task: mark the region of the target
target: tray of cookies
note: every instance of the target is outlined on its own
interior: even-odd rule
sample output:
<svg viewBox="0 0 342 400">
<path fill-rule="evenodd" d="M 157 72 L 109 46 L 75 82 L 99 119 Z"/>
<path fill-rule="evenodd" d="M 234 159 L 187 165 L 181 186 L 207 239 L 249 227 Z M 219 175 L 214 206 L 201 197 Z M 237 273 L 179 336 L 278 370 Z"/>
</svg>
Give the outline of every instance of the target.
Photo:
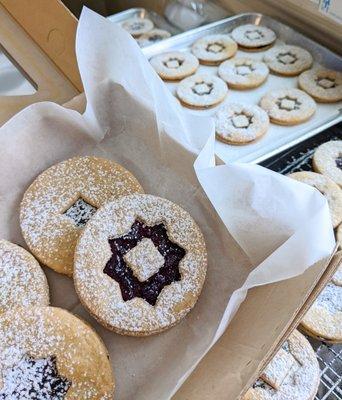
<svg viewBox="0 0 342 400">
<path fill-rule="evenodd" d="M 192 113 L 214 116 L 216 129 L 216 154 L 223 162 L 236 161 L 258 163 L 342 120 L 342 58 L 288 26 L 267 16 L 255 13 L 247 13 L 232 17 L 180 34 L 161 43 L 157 43 L 143 50 L 157 72 L 180 103 Z"/>
</svg>

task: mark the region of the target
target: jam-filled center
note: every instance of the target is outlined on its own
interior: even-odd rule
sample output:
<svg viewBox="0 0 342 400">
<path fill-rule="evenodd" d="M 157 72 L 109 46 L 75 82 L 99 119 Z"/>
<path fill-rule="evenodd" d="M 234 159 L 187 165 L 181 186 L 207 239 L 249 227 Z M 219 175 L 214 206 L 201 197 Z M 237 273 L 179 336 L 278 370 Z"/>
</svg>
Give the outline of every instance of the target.
<svg viewBox="0 0 342 400">
<path fill-rule="evenodd" d="M 214 86 L 212 82 L 207 83 L 207 82 L 202 81 L 200 82 L 196 82 L 194 86 L 191 88 L 194 94 L 201 96 L 206 95 L 210 95 L 213 90 Z"/>
<path fill-rule="evenodd" d="M 76 202 L 69 207 L 64 213 L 64 215 L 73 220 L 75 225 L 79 228 L 83 228 L 94 214 L 97 210 L 97 208 L 88 203 L 82 198 L 80 196 L 80 198 L 76 200 Z"/>
<path fill-rule="evenodd" d="M 185 255 L 185 250 L 177 244 L 171 241 L 168 236 L 166 227 L 161 223 L 153 226 L 149 226 L 137 219 L 132 225 L 129 232 L 122 236 L 117 238 L 111 238 L 108 240 L 112 253 L 111 257 L 104 268 L 103 272 L 119 283 L 123 300 L 127 301 L 137 297 L 142 298 L 150 304 L 155 305 L 159 295 L 163 288 L 168 285 L 181 279 L 181 275 L 179 269 L 179 263 Z"/>
<path fill-rule="evenodd" d="M 337 85 L 335 80 L 331 78 L 325 77 L 321 77 L 316 79 L 316 84 L 324 89 L 331 89 L 336 87 Z"/>
<path fill-rule="evenodd" d="M 216 53 L 214 54 L 222 52 L 225 48 L 225 47 L 222 43 L 218 42 L 212 42 L 207 45 L 206 50 L 207 52 Z"/>
<path fill-rule="evenodd" d="M 264 38 L 264 34 L 261 30 L 255 29 L 253 30 L 247 30 L 245 33 L 245 37 L 250 40 L 258 40 Z"/>
<path fill-rule="evenodd" d="M 290 111 L 299 110 L 301 105 L 301 101 L 300 103 L 297 98 L 293 98 L 289 96 L 284 96 L 286 97 L 281 98 L 280 97 L 276 103 L 279 109 L 287 111 Z"/>
<path fill-rule="evenodd" d="M 290 52 L 280 53 L 277 56 L 277 60 L 281 63 L 285 65 L 289 65 L 293 64 L 298 61 L 298 57 L 293 53 L 289 51 Z"/>
<path fill-rule="evenodd" d="M 231 119 L 231 121 L 234 127 L 240 129 L 247 129 L 252 123 L 252 116 L 244 113 L 238 113 L 240 114 L 235 114 Z"/>
<path fill-rule="evenodd" d="M 335 158 L 335 162 L 337 167 L 338 168 L 342 170 L 342 153 L 340 153 L 336 159 Z"/>
<path fill-rule="evenodd" d="M 145 26 L 143 22 L 137 21 L 135 21 L 131 23 L 130 28 L 132 31 L 141 30 Z"/>
<path fill-rule="evenodd" d="M 176 69 L 182 66 L 184 62 L 184 59 L 182 59 L 175 57 L 171 57 L 167 60 L 162 63 L 168 68 L 172 69 Z"/>
<path fill-rule="evenodd" d="M 245 64 L 237 65 L 235 68 L 236 74 L 243 76 L 245 76 L 251 74 L 255 69 L 251 64 L 243 63 Z"/>
<path fill-rule="evenodd" d="M 0 400 L 8 399 L 17 400 L 41 399 L 48 400 L 64 400 L 68 391 L 72 384 L 69 380 L 59 375 L 56 362 L 56 357 L 52 356 L 40 359 L 35 359 L 25 355 L 19 363 L 3 372 L 3 386 L 0 390 Z"/>
</svg>

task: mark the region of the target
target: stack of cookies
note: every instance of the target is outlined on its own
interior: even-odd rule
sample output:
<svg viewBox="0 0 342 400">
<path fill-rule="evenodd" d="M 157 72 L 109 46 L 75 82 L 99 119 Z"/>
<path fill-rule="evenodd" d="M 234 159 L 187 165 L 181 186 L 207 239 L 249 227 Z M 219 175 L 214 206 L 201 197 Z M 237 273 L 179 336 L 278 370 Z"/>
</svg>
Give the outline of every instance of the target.
<svg viewBox="0 0 342 400">
<path fill-rule="evenodd" d="M 298 76 L 298 88 L 284 86 L 263 94 L 257 104 L 227 102 L 215 114 L 217 139 L 228 144 L 245 144 L 253 142 L 262 137 L 267 131 L 270 123 L 289 126 L 303 123 L 312 117 L 316 110 L 316 102 L 337 102 L 342 100 L 342 73 L 325 69 L 310 69 L 313 64 L 313 57 L 307 50 L 298 46 L 286 44 L 275 45 L 277 37 L 274 31 L 264 26 L 248 24 L 236 27 L 231 33 L 211 34 L 200 38 L 192 45 L 191 52 L 181 51 L 173 51 L 152 57 L 151 64 L 161 78 L 167 81 L 180 81 L 174 93 L 184 107 L 200 110 L 216 106 L 225 101 L 230 90 L 247 92 L 261 86 L 267 79 L 270 73 L 284 78 Z M 250 55 L 236 56 L 238 50 L 247 53 L 263 52 L 259 58 Z M 200 65 L 207 68 L 198 69 Z"/>
</svg>

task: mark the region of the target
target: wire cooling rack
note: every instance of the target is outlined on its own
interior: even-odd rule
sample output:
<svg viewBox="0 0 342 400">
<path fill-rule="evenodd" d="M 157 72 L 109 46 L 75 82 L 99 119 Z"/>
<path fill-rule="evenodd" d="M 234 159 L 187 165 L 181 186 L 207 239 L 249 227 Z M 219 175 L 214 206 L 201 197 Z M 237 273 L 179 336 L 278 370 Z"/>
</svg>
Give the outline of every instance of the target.
<svg viewBox="0 0 342 400">
<path fill-rule="evenodd" d="M 342 123 L 335 126 L 298 144 L 292 148 L 281 153 L 261 163 L 263 166 L 285 175 L 290 173 L 302 171 L 312 171 L 312 157 L 316 148 L 321 144 L 331 140 L 342 140 Z M 316 353 L 321 369 L 320 385 L 314 400 L 342 400 L 342 344 L 334 345 L 327 344 L 321 341 L 308 337 L 309 340 Z"/>
</svg>

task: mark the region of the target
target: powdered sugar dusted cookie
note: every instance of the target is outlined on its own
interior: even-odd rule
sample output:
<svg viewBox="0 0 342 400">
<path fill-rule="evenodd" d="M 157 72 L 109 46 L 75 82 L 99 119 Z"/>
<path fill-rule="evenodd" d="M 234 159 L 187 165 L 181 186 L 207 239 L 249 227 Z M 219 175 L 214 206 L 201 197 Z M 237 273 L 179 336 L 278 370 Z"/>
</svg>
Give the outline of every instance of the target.
<svg viewBox="0 0 342 400">
<path fill-rule="evenodd" d="M 298 83 L 299 87 L 306 92 L 312 96 L 315 100 L 319 102 L 328 103 L 337 102 L 342 100 L 342 72 L 324 69 L 316 70 L 305 71 L 299 76 Z"/>
<path fill-rule="evenodd" d="M 288 76 L 293 76 L 297 75 L 306 70 L 310 68 L 313 62 L 313 59 L 310 53 L 306 50 L 300 47 L 291 45 L 281 45 L 283 46 L 278 46 L 267 51 L 264 57 L 264 60 L 272 72 L 283 75 Z"/>
<path fill-rule="evenodd" d="M 250 24 L 246 24 L 238 27 L 233 30 L 231 34 L 233 38 L 239 45 L 241 47 L 246 50 L 263 50 L 274 43 L 276 39 L 276 33 L 267 27 Z"/>
<path fill-rule="evenodd" d="M 150 60 L 151 65 L 162 79 L 171 80 L 179 80 L 193 74 L 197 69 L 199 65 L 199 61 L 195 56 L 190 53 L 177 51 L 173 51 L 158 55 L 154 57 Z"/>
<path fill-rule="evenodd" d="M 121 334 L 136 336 L 144 336 L 158 333 L 169 328 L 179 322 L 195 305 L 204 283 L 207 266 L 207 257 L 204 239 L 200 230 L 189 214 L 177 205 L 165 199 L 150 195 L 130 195 L 108 203 L 100 209 L 87 225 L 81 236 L 76 249 L 74 278 L 76 290 L 82 302 L 92 315 L 104 326 Z"/>
<path fill-rule="evenodd" d="M 253 141 L 265 134 L 269 126 L 269 119 L 267 113 L 259 107 L 254 105 L 245 105 L 234 103 L 226 103 L 218 110 L 215 116 L 216 136 L 221 141 L 233 144 L 245 144 Z"/>
<path fill-rule="evenodd" d="M 121 24 L 122 28 L 123 28 L 129 32 L 133 37 L 137 37 L 150 31 L 153 29 L 154 25 L 152 21 L 146 18 L 133 17 L 133 18 L 128 19 Z"/>
<path fill-rule="evenodd" d="M 140 46 L 143 47 L 153 44 L 166 39 L 170 37 L 172 35 L 168 31 L 160 29 L 152 29 L 152 30 L 140 36 L 137 40 Z"/>
<path fill-rule="evenodd" d="M 243 400 L 313 400 L 317 392 L 320 380 L 320 368 L 314 352 L 310 344 L 304 336 L 295 330 L 270 362 L 261 376 L 249 390 L 243 398 Z"/>
<path fill-rule="evenodd" d="M 336 238 L 338 245 L 339 243 L 339 248 L 342 248 L 342 222 L 338 227 L 336 233 Z"/>
<path fill-rule="evenodd" d="M 319 146 L 316 150 L 313 157 L 313 167 L 315 171 L 327 176 L 335 182 L 342 188 L 342 140 L 336 140 L 327 142 Z"/>
<path fill-rule="evenodd" d="M 259 105 L 267 112 L 270 118 L 271 122 L 282 125 L 295 125 L 306 121 L 316 112 L 316 103 L 311 97 L 304 92 L 298 89 L 285 89 L 275 90 L 267 93 L 262 98 Z"/>
<path fill-rule="evenodd" d="M 106 349 L 97 334 L 86 324 L 65 310 L 51 307 L 31 307 L 8 311 L 0 316 L 0 398 L 11 400 L 31 400 L 35 399 L 56 400 L 78 399 L 87 400 L 113 400 L 114 382 L 111 368 Z"/>
<path fill-rule="evenodd" d="M 121 166 L 110 160 L 94 157 L 76 157 L 52 166 L 37 177 L 24 194 L 20 210 L 20 219 L 21 229 L 26 242 L 32 253 L 44 264 L 61 273 L 72 276 L 74 249 L 80 233 L 87 222 L 99 207 L 111 199 L 137 192 L 143 193 L 142 188 L 133 175 Z"/>
<path fill-rule="evenodd" d="M 229 88 L 238 89 L 249 89 L 254 88 L 259 86 L 266 80 L 269 73 L 268 67 L 262 62 L 249 58 L 244 58 L 235 58 L 224 62 L 219 66 L 218 73 L 221 78 L 228 83 Z"/>
<path fill-rule="evenodd" d="M 177 89 L 177 95 L 183 104 L 184 105 L 193 108 L 206 108 L 214 106 L 223 101 L 227 94 L 228 90 L 226 83 L 221 79 L 213 75 L 198 73 L 181 81 Z"/>
<path fill-rule="evenodd" d="M 0 242 L 0 314 L 15 307 L 46 306 L 49 304 L 49 287 L 44 273 L 40 266 L 33 256 L 21 247 L 2 239 Z"/>
<path fill-rule="evenodd" d="M 307 184 L 314 187 L 320 191 L 327 199 L 331 215 L 332 222 L 335 229 L 342 221 L 342 191 L 336 183 L 329 178 L 323 175 L 314 172 L 306 171 L 303 171 L 290 174 L 288 176 L 299 181 Z"/>
<path fill-rule="evenodd" d="M 340 264 L 338 269 L 332 279 L 319 295 L 314 303 L 303 318 L 301 324 L 306 333 L 314 337 L 330 342 L 337 343 L 342 342 L 342 264 Z"/>
<path fill-rule="evenodd" d="M 202 64 L 216 65 L 225 60 L 234 56 L 237 51 L 237 45 L 235 41 L 231 39 L 230 35 L 224 34 L 215 34 L 209 35 L 199 39 L 193 44 L 192 49 L 192 53 L 199 59 Z"/>
</svg>

